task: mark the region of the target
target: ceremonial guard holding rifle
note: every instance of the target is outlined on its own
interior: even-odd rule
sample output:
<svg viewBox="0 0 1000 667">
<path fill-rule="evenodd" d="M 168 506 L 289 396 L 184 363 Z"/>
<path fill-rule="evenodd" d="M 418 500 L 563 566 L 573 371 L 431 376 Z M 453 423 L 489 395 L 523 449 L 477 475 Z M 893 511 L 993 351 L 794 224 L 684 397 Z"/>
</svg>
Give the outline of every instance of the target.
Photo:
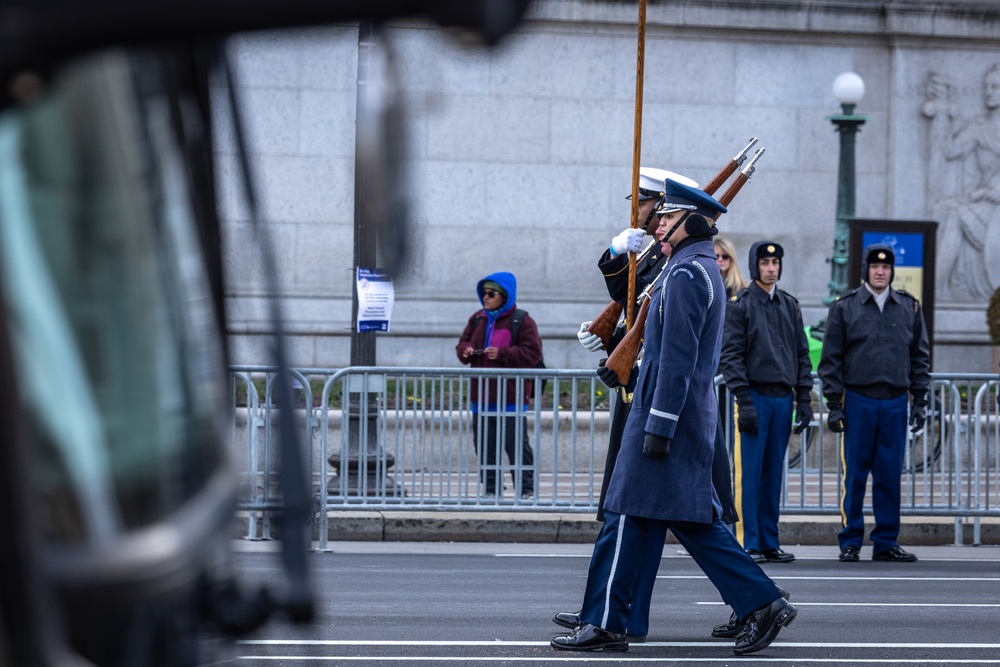
<svg viewBox="0 0 1000 667">
<path fill-rule="evenodd" d="M 630 228 L 614 238 L 609 249 L 603 253 L 598 263 L 606 280 L 609 294 L 614 300 L 594 321 L 582 323 L 578 337 L 582 345 L 592 351 L 605 349 L 614 361 L 609 368 L 602 359 L 598 373 L 604 383 L 615 391 L 615 401 L 597 518 L 604 521 L 604 500 L 621 444 L 621 438 L 631 405 L 635 376 L 631 371 L 641 346 L 642 326 L 638 325 L 626 336 L 625 306 L 629 298 L 626 256 L 615 250 L 616 242 L 639 230 Z M 638 578 L 639 584 L 632 602 L 627 633 L 629 641 L 642 641 L 648 632 L 649 606 L 662 551 L 657 545 L 650 544 L 650 553 L 638 561 Z M 663 201 L 665 182 L 667 178 L 694 188 L 698 187 L 696 182 L 668 171 L 642 167 L 638 187 L 637 219 L 646 221 L 646 233 L 654 236 L 660 220 L 654 215 Z M 722 506 L 722 520 L 729 525 L 738 521 L 733 495 L 729 455 L 722 428 L 717 428 L 712 470 L 714 485 Z M 653 241 L 635 261 L 635 289 L 640 290 L 639 303 L 644 303 L 655 280 L 668 262 L 671 246 Z M 749 151 L 758 141 L 752 137 L 747 145 L 725 165 L 706 187 L 706 192 L 711 195 L 746 161 Z M 574 630 L 582 625 L 579 612 L 558 612 L 552 619 L 557 624 Z M 753 165 L 764 151 L 760 149 L 737 181 L 740 185 L 729 188 L 726 196 L 732 198 L 753 171 Z M 728 623 L 715 626 L 712 636 L 735 636 L 738 629 L 732 616 Z M 611 369 L 615 365 L 628 370 L 631 381 L 620 382 L 616 371 Z M 619 350 L 617 345 L 624 340 L 626 344 Z M 640 571 L 649 568 L 648 576 Z M 727 634 L 718 634 L 721 627 Z M 653 180 L 662 176 L 663 182 Z M 634 234 L 630 238 L 642 239 Z"/>
<path fill-rule="evenodd" d="M 581 616 L 583 624 L 571 635 L 556 637 L 550 644 L 560 650 L 627 651 L 626 629 L 640 576 L 649 577 L 649 569 L 638 570 L 638 561 L 650 552 L 649 542 L 662 551 L 667 529 L 673 532 L 735 610 L 742 624 L 734 650 L 739 655 L 764 649 L 795 618 L 797 610 L 782 597 L 779 590 L 745 551 L 721 520 L 722 507 L 712 481 L 715 432 L 719 421 L 713 380 L 718 364 L 725 307 L 724 288 L 711 241 L 715 218 L 727 208 L 705 192 L 670 179 L 666 183 L 658 235 L 662 248 L 672 245 L 672 258 L 667 270 L 655 281 L 645 305 L 644 351 L 619 454 L 605 501 L 605 519 L 594 547 Z"/>
<path fill-rule="evenodd" d="M 614 303 L 598 319 L 598 331 L 604 331 L 607 341 L 598 333 L 591 331 L 595 321 L 582 322 L 578 335 L 581 344 L 587 349 L 595 352 L 604 349 L 611 353 L 626 333 L 624 318 L 619 316 L 626 306 L 629 295 L 629 253 L 640 252 L 645 235 L 653 236 L 660 221 L 655 214 L 664 194 L 665 180 L 669 178 L 693 187 L 699 187 L 696 182 L 678 174 L 657 168 L 645 167 L 640 169 L 638 193 L 638 220 L 643 221 L 640 227 L 627 228 L 613 238 L 609 246 L 599 258 L 598 265 L 606 281 L 608 292 Z M 608 485 L 620 447 L 621 437 L 630 407 L 631 395 L 624 386 L 614 389 L 614 403 L 602 486 L 597 515 L 599 521 L 604 521 L 604 501 Z M 648 557 L 640 559 L 639 568 L 651 568 L 653 576 L 640 579 L 650 584 L 637 590 L 627 633 L 631 641 L 641 641 L 648 634 L 648 620 L 652 589 L 661 554 L 661 549 L 651 549 Z M 663 269 L 669 256 L 654 239 L 641 253 L 635 263 L 635 288 L 641 290 L 653 282 Z M 552 620 L 560 626 L 574 629 L 582 624 L 579 612 L 559 612 Z"/>
</svg>

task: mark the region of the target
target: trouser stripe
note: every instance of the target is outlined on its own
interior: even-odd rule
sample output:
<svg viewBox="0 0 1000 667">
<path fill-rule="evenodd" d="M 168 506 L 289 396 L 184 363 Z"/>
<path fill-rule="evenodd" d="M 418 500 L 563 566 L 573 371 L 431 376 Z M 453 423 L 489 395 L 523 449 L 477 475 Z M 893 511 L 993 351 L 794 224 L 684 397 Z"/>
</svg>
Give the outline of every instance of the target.
<svg viewBox="0 0 1000 667">
<path fill-rule="evenodd" d="M 614 555 L 611 566 L 605 591 L 605 601 L 604 610 L 600 627 L 606 628 L 608 624 L 608 619 L 610 611 L 612 586 L 614 581 L 623 539 L 624 529 L 624 524 L 627 516 L 621 515 L 618 521 L 615 544 Z"/>
</svg>

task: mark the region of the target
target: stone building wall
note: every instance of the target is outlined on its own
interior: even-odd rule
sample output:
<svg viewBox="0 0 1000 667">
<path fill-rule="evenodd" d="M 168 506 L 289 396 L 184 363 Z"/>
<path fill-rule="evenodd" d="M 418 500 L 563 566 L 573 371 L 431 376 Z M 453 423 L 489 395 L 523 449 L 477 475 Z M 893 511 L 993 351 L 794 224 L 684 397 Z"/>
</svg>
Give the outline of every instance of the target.
<svg viewBox="0 0 1000 667">
<path fill-rule="evenodd" d="M 1000 91 L 991 103 L 989 69 L 1000 62 L 1000 6 L 993 2 L 715 0 L 648 3 L 640 163 L 681 172 L 704 183 L 753 135 L 767 148 L 752 179 L 720 223 L 721 232 L 735 242 L 745 274 L 749 244 L 761 238 L 775 239 L 787 248 L 782 287 L 799 297 L 807 325 L 824 317 L 837 195 L 838 137 L 826 116 L 840 111 L 830 87 L 837 74 L 852 69 L 864 78 L 867 91 L 856 112 L 870 116 L 857 139 L 857 218 L 939 221 L 935 371 L 984 372 L 990 365 L 983 292 L 1000 286 L 1000 117 Z M 575 331 L 609 302 L 595 262 L 614 234 L 629 224 L 636 62 L 637 2 L 540 0 L 516 33 L 492 51 L 468 50 L 436 28 L 420 23 L 394 24 L 385 31 L 397 59 L 407 111 L 407 209 L 413 250 L 408 264 L 397 278 L 391 333 L 378 335 L 378 364 L 394 366 L 455 366 L 453 346 L 469 315 L 478 307 L 473 285 L 487 273 L 510 269 L 519 280 L 519 304 L 539 322 L 548 367 L 591 367 L 598 357 L 577 345 Z M 294 364 L 338 368 L 349 364 L 354 216 L 354 147 L 358 27 L 335 26 L 310 31 L 243 36 L 233 44 L 266 218 L 272 222 Z M 258 259 L 242 234 L 232 234 L 228 254 L 229 314 L 237 363 L 265 362 L 261 335 L 268 331 Z M 248 217 L 239 195 L 234 142 L 225 132 L 218 143 L 228 229 L 245 232 Z M 224 129 L 229 119 L 221 104 L 217 120 Z"/>
</svg>

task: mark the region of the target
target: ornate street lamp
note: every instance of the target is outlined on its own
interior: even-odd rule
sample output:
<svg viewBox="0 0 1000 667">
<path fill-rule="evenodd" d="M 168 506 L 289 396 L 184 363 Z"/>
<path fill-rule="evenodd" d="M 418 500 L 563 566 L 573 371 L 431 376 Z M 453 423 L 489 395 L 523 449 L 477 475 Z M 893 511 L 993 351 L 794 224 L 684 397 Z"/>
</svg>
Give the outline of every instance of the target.
<svg viewBox="0 0 1000 667">
<path fill-rule="evenodd" d="M 840 151 L 837 198 L 837 214 L 832 255 L 827 259 L 831 264 L 831 279 L 828 285 L 829 294 L 822 303 L 829 305 L 848 289 L 847 273 L 849 233 L 848 222 L 855 214 L 855 136 L 868 117 L 854 114 L 854 108 L 864 95 L 865 89 L 864 80 L 857 74 L 850 71 L 838 75 L 832 84 L 833 93 L 841 105 L 842 113 L 825 117 L 833 123 L 840 135 Z"/>
</svg>

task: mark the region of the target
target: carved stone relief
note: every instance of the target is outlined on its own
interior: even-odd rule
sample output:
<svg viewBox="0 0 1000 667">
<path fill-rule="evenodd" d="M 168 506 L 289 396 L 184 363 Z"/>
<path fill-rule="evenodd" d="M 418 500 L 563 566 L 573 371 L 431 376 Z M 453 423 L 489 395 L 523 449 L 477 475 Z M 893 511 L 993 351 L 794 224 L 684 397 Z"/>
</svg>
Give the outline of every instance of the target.
<svg viewBox="0 0 1000 667">
<path fill-rule="evenodd" d="M 952 85 L 945 73 L 931 72 L 928 76 L 923 114 L 929 120 L 928 211 L 931 218 L 939 221 L 938 258 L 939 299 L 957 302 L 984 302 L 1000 285 L 1000 62 L 986 70 L 983 79 L 983 108 L 966 108 L 953 102 Z"/>
</svg>

